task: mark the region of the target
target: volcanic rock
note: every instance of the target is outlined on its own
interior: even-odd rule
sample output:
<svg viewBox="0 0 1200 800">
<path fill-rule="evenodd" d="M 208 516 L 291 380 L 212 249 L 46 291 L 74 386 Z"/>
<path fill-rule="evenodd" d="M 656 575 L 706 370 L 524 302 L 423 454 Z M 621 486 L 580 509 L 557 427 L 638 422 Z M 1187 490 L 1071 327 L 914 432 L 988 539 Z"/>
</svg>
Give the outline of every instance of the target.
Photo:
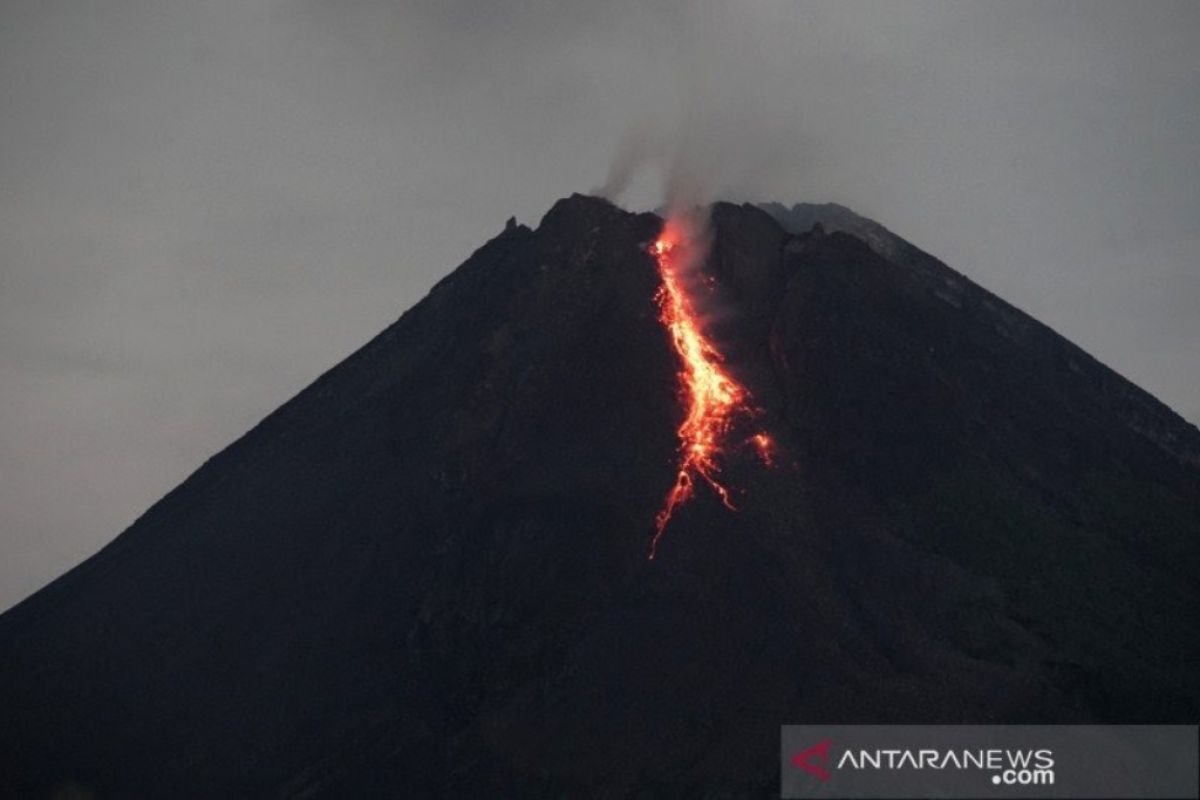
<svg viewBox="0 0 1200 800">
<path fill-rule="evenodd" d="M 654 562 L 646 559 L 655 513 L 673 482 L 678 418 L 675 354 L 657 317 L 655 261 L 646 253 L 663 221 L 578 194 L 555 204 L 535 230 L 512 222 L 391 326 L 205 464 L 98 554 L 0 617 L 0 784 L 36 797 L 70 785 L 107 796 L 777 795 L 779 725 L 806 722 L 1195 722 L 1200 707 L 1200 433 L 1169 409 L 1050 330 L 875 223 L 838 206 L 714 206 L 707 264 L 726 312 L 711 328 L 780 449 L 773 469 L 732 445 L 721 462 L 738 510 L 731 513 L 703 488 L 673 517 Z"/>
</svg>

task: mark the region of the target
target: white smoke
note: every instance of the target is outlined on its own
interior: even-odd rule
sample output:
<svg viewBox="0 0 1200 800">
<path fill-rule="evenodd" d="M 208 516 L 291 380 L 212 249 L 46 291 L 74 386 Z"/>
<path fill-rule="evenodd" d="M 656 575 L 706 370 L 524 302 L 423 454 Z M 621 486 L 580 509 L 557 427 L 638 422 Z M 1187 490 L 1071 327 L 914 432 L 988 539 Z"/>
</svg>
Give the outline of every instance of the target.
<svg viewBox="0 0 1200 800">
<path fill-rule="evenodd" d="M 748 26 L 737 5 L 701 0 L 680 14 L 678 34 L 662 44 L 670 67 L 669 90 L 659 101 L 640 107 L 618 143 L 605 180 L 593 193 L 616 202 L 645 171 L 654 170 L 661 180 L 657 201 L 669 212 L 722 200 L 758 200 L 798 196 L 803 187 L 796 184 L 799 175 L 806 173 L 814 142 L 800 131 L 799 89 L 789 62 L 775 47 L 764 47 L 761 30 Z M 792 20 L 802 19 L 804 14 L 792 14 Z"/>
</svg>

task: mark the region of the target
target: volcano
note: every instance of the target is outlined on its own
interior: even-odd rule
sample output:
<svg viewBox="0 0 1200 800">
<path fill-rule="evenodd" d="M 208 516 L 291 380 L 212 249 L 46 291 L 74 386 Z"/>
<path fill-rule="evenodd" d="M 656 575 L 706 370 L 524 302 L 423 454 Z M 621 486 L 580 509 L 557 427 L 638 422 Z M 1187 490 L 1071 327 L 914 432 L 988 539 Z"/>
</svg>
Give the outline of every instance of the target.
<svg viewBox="0 0 1200 800">
<path fill-rule="evenodd" d="M 1195 722 L 1200 702 L 1200 433 L 1168 408 L 1050 330 L 884 228 L 839 206 L 712 205 L 700 281 L 717 311 L 702 322 L 729 375 L 753 400 L 753 425 L 774 444 L 769 467 L 754 449 L 726 443 L 714 462 L 734 510 L 702 479 L 674 510 L 652 561 L 647 552 L 680 464 L 681 362 L 658 301 L 663 282 L 653 251 L 665 221 L 579 194 L 555 203 L 536 229 L 511 223 L 387 329 L 201 467 L 101 552 L 0 617 L 0 785 L 33 797 L 72 787 L 105 796 L 776 796 L 781 723 Z"/>
</svg>

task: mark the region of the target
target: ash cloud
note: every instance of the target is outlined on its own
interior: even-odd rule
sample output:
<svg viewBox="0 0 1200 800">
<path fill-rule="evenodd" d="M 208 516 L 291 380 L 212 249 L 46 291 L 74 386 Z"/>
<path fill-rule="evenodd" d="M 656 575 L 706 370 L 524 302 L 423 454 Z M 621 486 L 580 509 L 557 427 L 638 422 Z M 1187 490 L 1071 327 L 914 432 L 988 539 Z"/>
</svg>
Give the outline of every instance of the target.
<svg viewBox="0 0 1200 800">
<path fill-rule="evenodd" d="M 639 126 L 631 129 L 622 136 L 604 182 L 599 186 L 592 190 L 591 194 L 616 202 L 620 200 L 634 178 L 637 171 L 652 164 L 661 159 L 666 150 L 666 142 L 663 134 L 647 123 L 643 123 Z"/>
<path fill-rule="evenodd" d="M 639 198 L 634 184 L 640 170 L 653 173 L 658 179 L 658 203 L 677 209 L 721 199 L 756 199 L 786 194 L 804 182 L 813 143 L 805 133 L 798 93 L 789 83 L 787 61 L 772 54 L 774 45 L 786 42 L 762 42 L 763 30 L 746 28 L 737 10 L 715 3 L 700 3 L 676 21 L 680 28 L 666 39 L 671 56 L 666 91 L 653 102 L 639 108 L 621 135 L 604 182 L 594 192 L 611 200 L 621 199 L 633 187 L 636 202 Z"/>
</svg>

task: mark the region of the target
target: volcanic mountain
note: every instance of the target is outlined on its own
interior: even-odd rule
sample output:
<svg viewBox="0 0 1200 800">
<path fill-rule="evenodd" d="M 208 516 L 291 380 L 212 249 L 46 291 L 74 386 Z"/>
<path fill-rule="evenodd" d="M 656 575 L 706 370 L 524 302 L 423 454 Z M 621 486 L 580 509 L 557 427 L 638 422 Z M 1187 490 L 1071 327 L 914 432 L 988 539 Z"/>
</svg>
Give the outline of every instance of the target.
<svg viewBox="0 0 1200 800">
<path fill-rule="evenodd" d="M 700 285 L 710 294 L 703 328 L 753 402 L 752 424 L 775 442 L 770 467 L 731 433 L 716 462 L 734 512 L 703 482 L 675 509 L 652 561 L 647 550 L 679 463 L 680 358 L 660 317 L 660 273 L 652 251 L 664 220 L 578 194 L 555 204 L 536 229 L 511 223 L 391 326 L 205 464 L 97 555 L 0 617 L 0 785 L 34 796 L 70 786 L 105 796 L 616 796 L 777 795 L 779 724 L 806 722 L 1196 722 L 1200 703 L 1200 434 L 1190 423 L 1050 330 L 880 226 L 839 206 L 713 205 Z"/>
</svg>

